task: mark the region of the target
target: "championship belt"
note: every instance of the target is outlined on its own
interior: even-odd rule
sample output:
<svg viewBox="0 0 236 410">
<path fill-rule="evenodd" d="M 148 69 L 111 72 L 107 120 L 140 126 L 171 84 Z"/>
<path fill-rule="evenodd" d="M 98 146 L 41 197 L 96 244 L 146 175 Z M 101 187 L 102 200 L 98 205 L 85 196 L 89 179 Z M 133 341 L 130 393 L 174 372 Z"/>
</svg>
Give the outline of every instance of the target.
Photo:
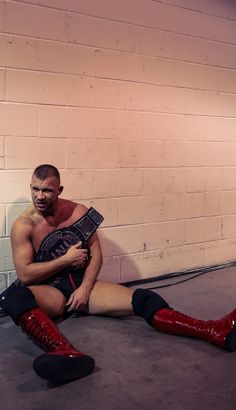
<svg viewBox="0 0 236 410">
<path fill-rule="evenodd" d="M 42 242 L 38 251 L 35 257 L 35 262 L 43 262 L 52 260 L 64 255 L 72 245 L 74 245 L 80 241 L 82 242 L 81 248 L 85 248 L 89 239 L 97 229 L 104 219 L 102 215 L 92 207 L 90 207 L 85 215 L 84 215 L 72 225 L 57 230 L 47 235 Z M 7 295 L 7 292 L 10 287 L 25 286 L 17 279 L 5 290 L 0 294 L 0 316 L 4 316 L 3 307 L 4 301 Z"/>
<path fill-rule="evenodd" d="M 38 251 L 35 257 L 35 262 L 43 262 L 52 260 L 64 255 L 71 246 L 74 245 L 80 241 L 82 242 L 81 248 L 85 248 L 89 239 L 99 226 L 102 222 L 104 218 L 95 209 L 91 207 L 84 216 L 83 215 L 80 219 L 70 226 L 59 229 L 47 235 L 42 242 Z"/>
</svg>

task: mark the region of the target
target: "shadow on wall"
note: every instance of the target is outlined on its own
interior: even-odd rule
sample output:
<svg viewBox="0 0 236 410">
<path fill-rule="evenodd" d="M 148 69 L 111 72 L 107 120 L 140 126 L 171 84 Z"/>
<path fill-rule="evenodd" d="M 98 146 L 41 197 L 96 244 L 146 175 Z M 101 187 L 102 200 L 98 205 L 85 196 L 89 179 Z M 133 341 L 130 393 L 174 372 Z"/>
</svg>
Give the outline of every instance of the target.
<svg viewBox="0 0 236 410">
<path fill-rule="evenodd" d="M 5 266 L 6 266 L 6 286 L 8 286 L 17 278 L 14 267 L 12 256 L 11 245 L 10 236 L 11 228 L 13 223 L 24 210 L 30 205 L 29 200 L 29 198 L 23 197 L 22 198 L 18 198 L 12 205 L 11 207 L 8 207 L 6 221 L 6 236 L 7 244 L 5 254 L 4 256 L 7 262 Z M 0 267 L 1 271 L 3 267 Z"/>
<path fill-rule="evenodd" d="M 99 275 L 99 279 L 106 281 L 111 281 L 115 283 L 123 283 L 143 278 L 142 274 L 130 256 L 125 249 L 120 248 L 114 241 L 107 239 L 103 231 L 98 231 L 99 236 L 101 244 L 103 256 L 103 266 Z"/>
</svg>

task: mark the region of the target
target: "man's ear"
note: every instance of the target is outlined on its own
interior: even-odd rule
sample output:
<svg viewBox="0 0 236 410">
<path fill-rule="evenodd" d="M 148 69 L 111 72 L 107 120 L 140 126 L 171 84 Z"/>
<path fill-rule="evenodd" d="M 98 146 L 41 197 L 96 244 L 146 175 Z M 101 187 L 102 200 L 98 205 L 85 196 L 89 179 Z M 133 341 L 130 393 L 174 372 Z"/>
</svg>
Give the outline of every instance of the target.
<svg viewBox="0 0 236 410">
<path fill-rule="evenodd" d="M 58 190 L 59 190 L 59 196 L 61 194 L 64 188 L 63 186 L 60 186 Z"/>
</svg>

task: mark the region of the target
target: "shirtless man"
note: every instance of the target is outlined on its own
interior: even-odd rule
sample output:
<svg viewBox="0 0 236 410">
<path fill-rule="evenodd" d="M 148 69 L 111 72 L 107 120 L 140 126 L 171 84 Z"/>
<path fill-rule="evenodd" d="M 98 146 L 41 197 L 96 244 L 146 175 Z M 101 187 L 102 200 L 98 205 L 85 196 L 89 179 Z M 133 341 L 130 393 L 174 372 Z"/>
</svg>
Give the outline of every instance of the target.
<svg viewBox="0 0 236 410">
<path fill-rule="evenodd" d="M 194 319 L 170 308 L 166 301 L 159 295 L 151 291 L 143 289 L 132 290 L 121 285 L 101 281 L 97 279 L 102 263 L 102 255 L 98 236 L 95 231 L 84 247 L 79 237 L 63 254 L 55 252 L 51 258 L 39 257 L 42 245 L 47 240 L 50 248 L 50 233 L 58 236 L 58 250 L 62 245 L 61 235 L 66 227 L 69 232 L 73 224 L 80 220 L 89 211 L 85 206 L 59 197 L 63 190 L 58 169 L 51 165 L 44 164 L 39 166 L 34 170 L 31 182 L 32 205 L 21 214 L 12 226 L 11 235 L 13 258 L 17 274 L 20 281 L 20 286 L 10 286 L 2 298 L 3 308 L 22 329 L 47 351 L 34 360 L 33 367 L 39 376 L 52 382 L 63 383 L 86 376 L 91 373 L 94 367 L 94 359 L 75 348 L 59 331 L 52 319 L 61 316 L 64 312 L 85 311 L 94 315 L 102 314 L 120 316 L 135 314 L 142 317 L 153 327 L 158 330 L 170 333 L 201 338 L 229 351 L 236 351 L 236 329 L 234 325 L 236 318 L 236 310 L 219 320 L 211 321 L 205 321 Z"/>
</svg>

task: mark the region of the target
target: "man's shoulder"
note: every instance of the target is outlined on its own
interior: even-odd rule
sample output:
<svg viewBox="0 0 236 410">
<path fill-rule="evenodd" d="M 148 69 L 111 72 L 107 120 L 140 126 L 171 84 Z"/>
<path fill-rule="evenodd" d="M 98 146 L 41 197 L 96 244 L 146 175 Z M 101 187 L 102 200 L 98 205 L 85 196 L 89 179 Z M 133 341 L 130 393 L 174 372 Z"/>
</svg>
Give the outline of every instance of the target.
<svg viewBox="0 0 236 410">
<path fill-rule="evenodd" d="M 30 206 L 21 214 L 17 217 L 17 218 L 13 223 L 11 229 L 11 234 L 19 230 L 28 229 L 26 230 L 32 229 L 34 225 L 34 221 L 33 210 L 31 206 Z"/>
<path fill-rule="evenodd" d="M 81 218 L 88 210 L 88 209 L 85 205 L 80 203 L 76 203 L 76 205 L 74 211 L 74 218 L 77 219 Z"/>
<path fill-rule="evenodd" d="M 84 204 L 75 202 L 70 200 L 64 199 L 60 199 L 59 204 L 61 208 L 62 214 L 66 219 L 72 223 L 76 222 L 79 219 L 88 211 L 88 209 Z"/>
</svg>

